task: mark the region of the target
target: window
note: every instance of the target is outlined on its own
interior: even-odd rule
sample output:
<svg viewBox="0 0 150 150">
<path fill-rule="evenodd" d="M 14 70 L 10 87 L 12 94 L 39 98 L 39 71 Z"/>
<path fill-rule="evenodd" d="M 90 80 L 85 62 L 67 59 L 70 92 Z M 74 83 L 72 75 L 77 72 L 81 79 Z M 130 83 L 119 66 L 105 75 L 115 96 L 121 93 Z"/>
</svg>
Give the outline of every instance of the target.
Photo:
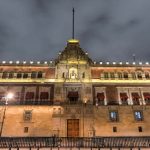
<svg viewBox="0 0 150 150">
<path fill-rule="evenodd" d="M 104 72 L 104 78 L 107 79 L 109 78 L 108 72 Z"/>
<path fill-rule="evenodd" d="M 128 98 L 127 93 L 120 93 L 120 99 L 123 105 L 128 105 Z"/>
<path fill-rule="evenodd" d="M 143 93 L 144 99 L 146 104 L 150 105 L 150 93 L 149 92 L 145 92 Z"/>
<path fill-rule="evenodd" d="M 7 72 L 3 72 L 2 77 L 2 79 L 6 79 L 8 77 L 8 73 Z"/>
<path fill-rule="evenodd" d="M 135 111 L 134 114 L 135 120 L 138 121 L 143 121 L 143 116 L 142 111 Z"/>
<path fill-rule="evenodd" d="M 22 78 L 22 73 L 17 73 L 17 78 Z"/>
<path fill-rule="evenodd" d="M 32 111 L 30 110 L 25 110 L 23 116 L 23 120 L 26 121 L 31 121 L 32 117 Z"/>
<path fill-rule="evenodd" d="M 8 76 L 8 78 L 13 78 L 14 77 L 14 73 L 12 72 L 10 72 Z"/>
<path fill-rule="evenodd" d="M 145 77 L 146 79 L 150 79 L 150 76 L 148 72 L 145 72 Z"/>
<path fill-rule="evenodd" d="M 124 79 L 128 79 L 128 73 L 126 72 L 123 73 Z"/>
<path fill-rule="evenodd" d="M 24 73 L 23 76 L 23 78 L 28 78 L 28 73 Z"/>
<path fill-rule="evenodd" d="M 49 98 L 49 93 L 47 92 L 42 92 L 41 91 L 40 96 L 41 101 L 43 99 L 48 100 Z"/>
<path fill-rule="evenodd" d="M 21 92 L 16 92 L 15 95 L 15 100 L 20 100 L 21 96 Z"/>
<path fill-rule="evenodd" d="M 100 93 L 97 93 L 97 104 L 100 105 L 104 105 L 104 101 L 105 95 L 104 97 L 104 92 Z"/>
<path fill-rule="evenodd" d="M 113 127 L 113 132 L 117 132 L 117 127 Z"/>
<path fill-rule="evenodd" d="M 82 78 L 85 78 L 85 72 L 82 73 Z"/>
<path fill-rule="evenodd" d="M 28 129 L 30 129 L 28 127 L 24 127 L 24 133 L 28 133 Z"/>
<path fill-rule="evenodd" d="M 136 79 L 136 75 L 135 72 L 132 72 L 131 75 L 132 79 L 136 80 L 134 79 Z"/>
<path fill-rule="evenodd" d="M 115 79 L 115 75 L 112 71 L 110 74 L 110 78 L 113 79 Z"/>
<path fill-rule="evenodd" d="M 141 72 L 137 72 L 137 77 L 138 79 L 142 79 L 142 73 Z"/>
<path fill-rule="evenodd" d="M 143 130 L 141 126 L 139 126 L 138 129 L 139 132 L 143 132 Z"/>
<path fill-rule="evenodd" d="M 119 72 L 118 74 L 118 78 L 121 79 L 122 79 L 122 73 Z"/>
<path fill-rule="evenodd" d="M 36 78 L 36 74 L 37 76 L 36 72 L 32 72 L 31 75 L 32 80 L 33 79 Z"/>
<path fill-rule="evenodd" d="M 65 78 L 65 73 L 63 71 L 62 76 L 62 78 Z"/>
<path fill-rule="evenodd" d="M 139 94 L 135 92 L 136 93 L 131 93 L 132 99 L 134 105 L 139 105 L 140 104 L 139 100 L 140 98 Z"/>
<path fill-rule="evenodd" d="M 110 111 L 109 113 L 110 121 L 115 122 L 119 121 L 118 120 L 118 112 L 116 111 Z"/>
<path fill-rule="evenodd" d="M 43 76 L 42 72 L 40 72 L 42 71 L 38 72 L 37 77 L 38 78 L 42 78 Z"/>
<path fill-rule="evenodd" d="M 34 98 L 34 92 L 27 92 L 25 98 L 27 100 L 33 100 Z"/>
</svg>

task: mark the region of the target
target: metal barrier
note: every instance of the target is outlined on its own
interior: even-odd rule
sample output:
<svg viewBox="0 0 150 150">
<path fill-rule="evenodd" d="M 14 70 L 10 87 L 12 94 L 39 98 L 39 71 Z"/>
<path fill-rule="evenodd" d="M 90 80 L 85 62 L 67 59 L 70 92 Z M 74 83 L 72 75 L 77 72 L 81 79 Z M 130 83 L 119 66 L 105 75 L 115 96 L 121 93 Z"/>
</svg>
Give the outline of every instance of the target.
<svg viewBox="0 0 150 150">
<path fill-rule="evenodd" d="M 58 137 L 52 136 L 54 137 L 1 137 L 0 140 L 0 148 L 39 148 L 54 147 L 71 148 L 75 147 L 86 148 L 150 148 L 150 137 L 90 137 L 92 138 L 86 137 L 80 137 L 76 138 L 70 137 Z"/>
</svg>

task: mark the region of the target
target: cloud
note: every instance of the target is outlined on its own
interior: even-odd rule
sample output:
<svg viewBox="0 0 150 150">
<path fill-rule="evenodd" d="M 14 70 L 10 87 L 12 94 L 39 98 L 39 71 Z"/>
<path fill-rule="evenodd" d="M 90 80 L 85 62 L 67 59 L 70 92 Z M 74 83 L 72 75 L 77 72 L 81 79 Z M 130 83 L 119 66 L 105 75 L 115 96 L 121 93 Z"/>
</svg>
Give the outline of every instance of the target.
<svg viewBox="0 0 150 150">
<path fill-rule="evenodd" d="M 95 60 L 126 61 L 132 61 L 132 54 L 135 53 L 137 61 L 138 60 L 148 61 L 150 54 L 149 50 L 150 46 L 149 42 L 150 36 L 150 15 L 149 17 L 150 9 L 150 0 L 86 0 L 50 0 L 1 0 L 0 3 L 0 60 L 48 60 L 55 59 L 59 51 L 64 49 L 67 40 L 71 37 L 72 31 L 72 7 L 75 7 L 75 37 L 80 40 L 80 45 L 86 51 L 88 51 L 90 56 Z"/>
</svg>

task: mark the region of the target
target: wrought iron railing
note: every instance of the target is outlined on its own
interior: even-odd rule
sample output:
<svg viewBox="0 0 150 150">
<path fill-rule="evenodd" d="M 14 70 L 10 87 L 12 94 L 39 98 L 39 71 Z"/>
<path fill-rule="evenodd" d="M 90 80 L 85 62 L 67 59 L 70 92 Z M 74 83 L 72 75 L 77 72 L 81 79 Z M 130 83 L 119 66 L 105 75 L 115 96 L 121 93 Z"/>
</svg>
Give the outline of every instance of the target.
<svg viewBox="0 0 150 150">
<path fill-rule="evenodd" d="M 69 137 L 57 137 L 53 136 L 55 137 L 1 137 L 0 140 L 0 148 L 27 148 L 27 147 L 31 148 L 35 148 L 54 147 L 60 147 L 67 148 L 72 147 L 91 148 L 150 148 L 150 137 L 90 137 L 92 138 L 86 137 L 73 138 Z"/>
</svg>

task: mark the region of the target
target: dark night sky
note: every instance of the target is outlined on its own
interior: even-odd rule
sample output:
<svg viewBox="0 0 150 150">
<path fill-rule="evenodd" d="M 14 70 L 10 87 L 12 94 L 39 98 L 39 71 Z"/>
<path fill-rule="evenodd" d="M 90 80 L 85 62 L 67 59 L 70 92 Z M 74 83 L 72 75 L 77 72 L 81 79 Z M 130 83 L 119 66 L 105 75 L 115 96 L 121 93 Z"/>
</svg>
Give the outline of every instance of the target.
<svg viewBox="0 0 150 150">
<path fill-rule="evenodd" d="M 66 44 L 66 41 L 71 38 L 72 30 L 71 32 L 72 22 L 72 8 L 75 7 L 75 37 L 80 40 L 80 44 L 83 49 L 88 52 L 91 58 L 98 61 L 133 61 L 132 55 L 134 52 L 138 61 L 150 61 L 150 0 L 0 0 L 0 61 L 5 60 L 50 60 L 56 58 L 59 51 L 63 50 Z"/>
</svg>

